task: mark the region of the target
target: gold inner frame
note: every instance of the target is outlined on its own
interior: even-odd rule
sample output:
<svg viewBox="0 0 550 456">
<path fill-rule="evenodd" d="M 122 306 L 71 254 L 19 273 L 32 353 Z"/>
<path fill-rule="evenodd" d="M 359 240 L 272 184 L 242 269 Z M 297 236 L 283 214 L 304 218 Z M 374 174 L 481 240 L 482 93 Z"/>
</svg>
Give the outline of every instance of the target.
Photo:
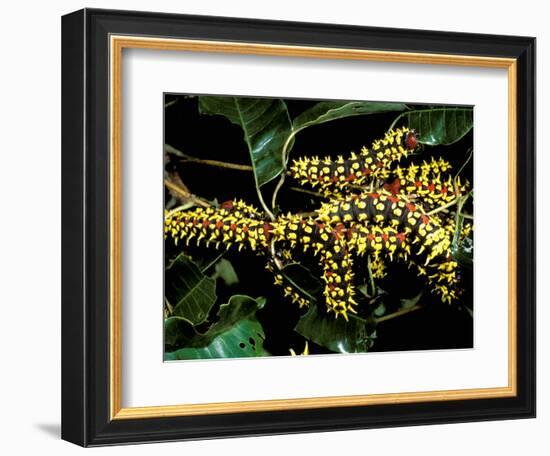
<svg viewBox="0 0 550 456">
<path fill-rule="evenodd" d="M 111 419 L 125 419 L 167 417 L 229 413 L 304 409 L 381 404 L 510 397 L 517 395 L 517 336 L 516 332 L 517 306 L 516 273 L 516 177 L 517 63 L 516 59 L 457 55 L 397 52 L 231 42 L 173 39 L 111 35 L 110 40 L 110 218 L 110 403 Z M 434 391 L 268 400 L 123 408 L 121 403 L 122 391 L 122 339 L 121 335 L 122 321 L 122 266 L 121 245 L 122 223 L 121 193 L 122 189 L 121 137 L 122 51 L 129 48 L 180 51 L 300 57 L 305 58 L 356 60 L 498 68 L 508 69 L 508 211 L 508 385 L 503 387 Z"/>
</svg>

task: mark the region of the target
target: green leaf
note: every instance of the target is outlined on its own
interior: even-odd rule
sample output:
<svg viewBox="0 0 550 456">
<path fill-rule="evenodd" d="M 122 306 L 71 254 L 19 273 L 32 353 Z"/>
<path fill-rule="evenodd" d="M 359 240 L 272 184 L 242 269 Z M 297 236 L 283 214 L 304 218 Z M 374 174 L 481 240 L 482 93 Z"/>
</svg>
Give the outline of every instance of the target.
<svg viewBox="0 0 550 456">
<path fill-rule="evenodd" d="M 265 338 L 265 334 L 262 327 L 258 321 L 247 320 L 243 320 L 230 329 L 226 332 L 213 339 L 209 344 L 203 347 L 194 347 L 184 348 L 171 352 L 166 352 L 164 357 L 165 361 L 200 359 L 232 358 L 270 356 L 263 346 L 263 342 Z"/>
<path fill-rule="evenodd" d="M 474 242 L 471 237 L 466 237 L 454 247 L 451 249 L 454 259 L 458 262 L 460 266 L 470 269 L 474 268 L 473 267 L 473 262 Z"/>
<path fill-rule="evenodd" d="M 197 266 L 187 257 L 183 255 L 179 255 L 173 263 L 166 269 L 165 278 L 165 296 L 173 309 L 172 315 L 183 318 L 193 325 L 197 325 L 205 321 L 210 311 L 216 300 L 216 285 L 215 280 L 205 276 Z"/>
<path fill-rule="evenodd" d="M 384 315 L 386 312 L 386 307 L 383 301 L 374 309 L 373 313 L 376 317 L 380 317 Z"/>
<path fill-rule="evenodd" d="M 172 317 L 165 320 L 165 346 L 170 349 L 165 352 L 165 360 L 201 359 L 216 358 L 226 358 L 260 356 L 268 356 L 269 354 L 263 347 L 265 332 L 256 317 L 256 312 L 265 305 L 265 298 L 254 299 L 243 295 L 233 295 L 227 304 L 221 304 L 218 314 L 218 320 L 204 333 L 200 333 L 182 318 Z"/>
<path fill-rule="evenodd" d="M 315 343 L 335 352 L 346 353 L 356 353 L 367 352 L 374 342 L 375 334 L 374 323 L 368 323 L 361 319 L 350 317 L 347 322 L 342 318 L 335 319 L 333 315 L 328 315 L 321 312 L 316 304 L 312 303 L 309 308 L 307 313 L 301 317 L 295 329 L 299 334 Z"/>
<path fill-rule="evenodd" d="M 330 121 L 354 116 L 394 111 L 402 111 L 408 108 L 406 105 L 401 103 L 344 101 L 326 101 L 318 103 L 295 118 L 293 124 L 295 133 L 308 127 L 321 124 Z"/>
<path fill-rule="evenodd" d="M 286 105 L 283 101 L 278 99 L 219 96 L 199 96 L 199 110 L 202 114 L 219 115 L 225 116 L 228 120 L 242 128 L 245 142 L 247 144 L 257 186 L 260 187 L 273 179 L 281 173 L 284 167 L 282 153 L 284 142 L 291 132 L 291 124 Z"/>
<path fill-rule="evenodd" d="M 318 277 L 314 276 L 309 269 L 302 265 L 297 263 L 291 263 L 284 267 L 281 272 L 285 277 L 293 286 L 296 289 L 313 303 L 317 300 L 317 296 L 322 292 L 322 285 Z"/>
<path fill-rule="evenodd" d="M 468 133 L 473 127 L 473 108 L 442 108 L 436 108 L 410 111 L 400 114 L 392 124 L 390 128 L 405 126 L 416 130 L 419 134 L 419 142 L 425 144 L 433 146 L 438 145 L 449 145 L 458 141 Z"/>
<path fill-rule="evenodd" d="M 328 315 L 318 309 L 317 298 L 322 291 L 322 285 L 319 279 L 311 274 L 310 270 L 299 264 L 295 263 L 286 266 L 282 271 L 287 280 L 291 282 L 295 288 L 310 299 L 310 305 L 306 314 L 302 316 L 294 329 L 303 337 L 335 352 L 348 353 L 365 352 L 371 347 L 373 342 L 374 332 L 369 332 L 373 328 L 366 328 L 371 325 L 360 318 L 351 316 L 347 323 L 343 318 L 335 319 L 333 315 Z"/>
<path fill-rule="evenodd" d="M 232 265 L 231 262 L 224 258 L 222 258 L 215 266 L 216 276 L 221 278 L 227 286 L 230 286 L 239 283 L 239 279 L 237 275 L 235 270 Z"/>
</svg>

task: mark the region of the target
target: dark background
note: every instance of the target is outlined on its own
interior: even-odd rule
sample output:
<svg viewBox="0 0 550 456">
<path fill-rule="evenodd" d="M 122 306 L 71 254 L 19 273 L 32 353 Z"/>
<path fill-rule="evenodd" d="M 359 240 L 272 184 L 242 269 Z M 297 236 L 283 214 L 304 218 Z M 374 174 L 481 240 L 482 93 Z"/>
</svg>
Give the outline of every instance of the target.
<svg viewBox="0 0 550 456">
<path fill-rule="evenodd" d="M 461 274 L 464 291 L 459 304 L 445 305 L 429 294 L 424 294 L 420 302 L 424 308 L 379 324 L 375 342 L 370 351 L 384 351 L 465 348 L 473 348 L 473 319 L 463 306 L 473 309 L 472 287 L 472 270 L 462 269 Z M 165 94 L 165 103 L 176 102 L 165 108 L 165 143 L 191 156 L 249 165 L 250 161 L 241 128 L 230 123 L 224 116 L 199 115 L 197 96 Z M 304 310 L 282 297 L 282 288 L 272 285 L 273 277 L 264 267 L 266 258 L 245 252 L 237 253 L 231 250 L 225 256 L 233 265 L 240 279 L 237 285 L 228 287 L 218 280 L 218 303 L 225 303 L 231 295 L 241 293 L 253 296 L 265 296 L 269 303 L 257 315 L 266 333 L 265 348 L 274 355 L 288 355 L 291 347 L 301 351 L 305 340 L 293 330 Z M 305 129 L 297 135 L 290 159 L 308 155 L 346 155 L 353 150 L 358 152 L 363 145 L 369 147 L 373 140 L 382 137 L 399 112 L 386 113 L 346 118 Z M 178 173 L 191 192 L 204 198 L 221 202 L 239 197 L 260 209 L 252 173 L 220 168 L 188 162 L 184 164 L 170 164 L 170 170 Z M 426 285 L 405 267 L 396 266 L 384 280 L 378 282 L 383 289 L 390 291 L 393 298 L 386 307 L 398 306 L 399 298 L 412 298 Z M 466 159 L 466 151 L 472 146 L 473 136 L 472 131 L 452 146 L 425 147 L 414 162 L 419 162 L 432 156 L 441 156 L 452 163 L 455 174 Z M 322 200 L 287 189 L 300 184 L 288 177 L 279 197 L 279 204 L 284 212 L 312 211 Z M 292 119 L 315 104 L 317 100 L 284 99 Z M 190 248 L 189 252 L 193 258 L 213 254 L 205 249 Z M 278 178 L 261 188 L 266 202 Z M 472 182 L 472 159 L 460 175 Z M 170 260 L 178 251 L 167 241 L 165 256 Z M 304 256 L 303 263 L 313 271 L 317 270 L 316 262 Z M 309 342 L 312 353 L 329 353 L 325 349 Z M 426 105 L 407 104 L 409 107 L 426 108 Z M 166 203 L 171 199 L 166 192 Z M 466 211 L 472 213 L 471 205 Z"/>
</svg>

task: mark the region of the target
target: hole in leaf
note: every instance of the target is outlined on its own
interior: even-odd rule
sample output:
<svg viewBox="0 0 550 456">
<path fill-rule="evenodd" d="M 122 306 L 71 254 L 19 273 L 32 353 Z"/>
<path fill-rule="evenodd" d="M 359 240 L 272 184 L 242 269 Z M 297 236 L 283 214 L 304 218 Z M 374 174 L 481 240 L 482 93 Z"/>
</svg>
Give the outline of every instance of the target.
<svg viewBox="0 0 550 456">
<path fill-rule="evenodd" d="M 239 345 L 240 348 L 243 349 L 245 348 L 245 345 L 242 341 Z"/>
<path fill-rule="evenodd" d="M 253 346 L 255 346 L 256 342 L 255 341 L 251 336 L 249 339 L 249 343 Z"/>
</svg>

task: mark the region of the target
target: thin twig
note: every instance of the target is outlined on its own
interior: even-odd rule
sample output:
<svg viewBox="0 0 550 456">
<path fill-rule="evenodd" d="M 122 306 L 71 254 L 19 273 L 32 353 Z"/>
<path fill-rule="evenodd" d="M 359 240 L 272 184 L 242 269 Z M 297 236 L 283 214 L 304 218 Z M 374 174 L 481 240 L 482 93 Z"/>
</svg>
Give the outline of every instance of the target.
<svg viewBox="0 0 550 456">
<path fill-rule="evenodd" d="M 367 264 L 369 279 L 372 291 L 372 296 L 375 296 L 376 292 L 376 289 L 374 279 L 372 274 L 371 259 L 370 254 L 367 258 Z"/>
<path fill-rule="evenodd" d="M 469 148 L 467 152 L 468 154 L 468 156 L 464 163 L 462 165 L 458 172 L 456 174 L 454 178 L 456 184 L 456 179 L 458 178 L 460 174 L 464 169 L 468 163 L 471 159 L 473 155 L 473 148 Z"/>
<path fill-rule="evenodd" d="M 420 309 L 424 307 L 420 305 L 415 305 L 415 306 L 405 309 L 377 318 L 376 317 L 376 322 L 379 323 L 386 321 L 405 315 L 409 313 Z"/>
<path fill-rule="evenodd" d="M 176 149 L 172 146 L 166 144 L 164 149 L 168 152 L 181 157 L 181 162 L 191 162 L 196 163 L 228 169 L 250 172 L 254 170 L 253 166 L 224 162 L 216 160 L 202 159 L 188 155 Z M 272 221 L 275 220 L 274 214 L 270 211 L 265 202 L 262 194 L 258 185 L 256 185 L 257 194 L 261 205 Z"/>
<path fill-rule="evenodd" d="M 219 160 L 201 159 L 187 156 L 186 158 L 180 160 L 180 162 L 185 163 L 191 162 L 192 163 L 197 163 L 216 167 L 235 170 L 241 171 L 252 172 L 253 170 L 252 166 L 233 163 L 218 161 Z"/>
<path fill-rule="evenodd" d="M 459 206 L 459 211 L 465 203 L 472 194 L 473 190 L 469 191 L 466 195 L 457 197 L 455 200 L 431 211 L 426 214 L 428 215 L 432 215 L 441 211 L 443 211 L 453 206 L 458 204 Z"/>
<path fill-rule="evenodd" d="M 178 99 L 174 99 L 176 100 L 173 100 L 169 102 L 165 103 L 164 107 L 167 108 L 175 104 L 180 100 Z"/>
<path fill-rule="evenodd" d="M 168 188 L 177 193 L 186 199 L 200 206 L 205 207 L 211 207 L 211 204 L 195 196 L 174 184 L 167 180 L 164 180 L 164 183 Z"/>
<path fill-rule="evenodd" d="M 181 162 L 188 162 L 197 163 L 205 165 L 240 171 L 253 172 L 253 167 L 249 165 L 240 164 L 208 159 L 203 159 L 193 156 L 187 154 L 179 150 L 168 144 L 165 144 L 165 151 L 179 157 Z"/>
<path fill-rule="evenodd" d="M 460 199 L 460 198 L 461 197 L 457 198 L 451 202 L 437 208 L 431 211 L 427 212 L 427 215 L 431 216 L 439 212 L 444 211 L 450 207 L 451 207 L 457 204 Z"/>
<path fill-rule="evenodd" d="M 318 192 L 313 191 L 311 190 L 305 189 L 298 187 L 289 187 L 289 190 L 306 194 L 317 197 L 321 198 L 325 198 L 325 196 Z"/>
<path fill-rule="evenodd" d="M 167 213 L 166 212 L 165 218 L 169 218 L 170 217 L 174 214 L 181 211 L 186 210 L 193 206 L 194 204 L 192 202 L 182 205 L 179 206 L 171 210 Z"/>
</svg>

